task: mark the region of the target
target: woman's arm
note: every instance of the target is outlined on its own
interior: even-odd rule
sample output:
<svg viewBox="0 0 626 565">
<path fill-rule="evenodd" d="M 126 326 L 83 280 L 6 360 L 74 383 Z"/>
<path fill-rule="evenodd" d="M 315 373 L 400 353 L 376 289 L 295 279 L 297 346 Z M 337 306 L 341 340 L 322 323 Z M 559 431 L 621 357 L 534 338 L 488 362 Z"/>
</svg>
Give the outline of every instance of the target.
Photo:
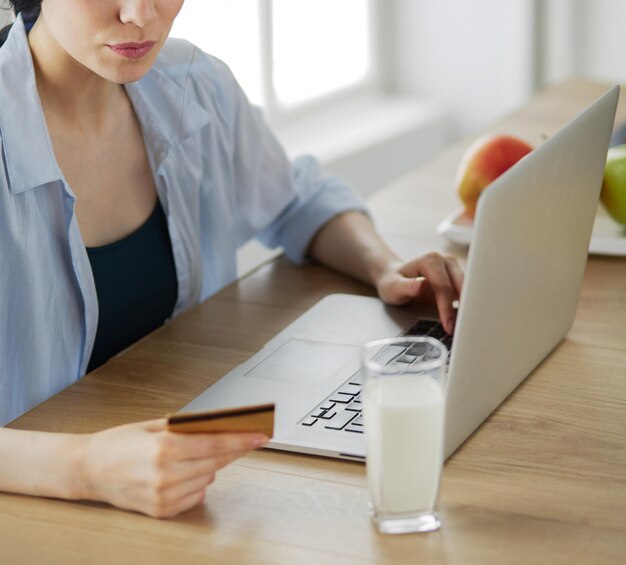
<svg viewBox="0 0 626 565">
<path fill-rule="evenodd" d="M 30 431 L 22 431 L 4 428 L 0 428 L 0 491 L 4 491 L 41 496 L 74 499 L 80 498 L 79 486 L 81 482 L 79 468 L 81 436 L 70 434 L 58 434 Z"/>
<path fill-rule="evenodd" d="M 314 237 L 309 247 L 309 255 L 314 259 L 338 271 L 347 274 L 375 287 L 381 299 L 389 304 L 404 304 L 414 298 L 432 295 L 437 304 L 439 315 L 445 330 L 450 334 L 454 331 L 456 311 L 452 303 L 460 297 L 463 280 L 463 273 L 454 257 L 431 253 L 404 263 L 388 246 L 376 231 L 370 219 L 360 212 L 348 212 L 335 217 L 321 228 Z"/>
<path fill-rule="evenodd" d="M 268 440 L 260 434 L 184 434 L 168 432 L 163 419 L 111 428 L 98 433 L 81 435 L 23 431 L 0 428 L 0 491 L 69 499 L 87 499 L 107 502 L 121 508 L 139 511 L 155 517 L 169 517 L 195 506 L 204 499 L 205 489 L 215 478 L 216 471 L 251 450 L 262 446 Z"/>
</svg>

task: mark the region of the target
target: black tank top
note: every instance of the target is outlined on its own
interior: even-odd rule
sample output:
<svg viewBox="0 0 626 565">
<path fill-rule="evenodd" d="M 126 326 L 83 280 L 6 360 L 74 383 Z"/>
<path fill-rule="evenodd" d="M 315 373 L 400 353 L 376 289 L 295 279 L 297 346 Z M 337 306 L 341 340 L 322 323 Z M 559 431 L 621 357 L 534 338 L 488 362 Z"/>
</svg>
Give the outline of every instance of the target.
<svg viewBox="0 0 626 565">
<path fill-rule="evenodd" d="M 111 357 L 160 326 L 171 316 L 177 299 L 178 287 L 173 253 L 166 218 L 161 205 L 157 198 L 157 204 L 147 221 L 133 233 L 116 242 L 101 247 L 88 247 L 87 251 L 94 277 L 99 307 L 99 315 L 95 343 L 87 371 L 92 371 Z"/>
</svg>

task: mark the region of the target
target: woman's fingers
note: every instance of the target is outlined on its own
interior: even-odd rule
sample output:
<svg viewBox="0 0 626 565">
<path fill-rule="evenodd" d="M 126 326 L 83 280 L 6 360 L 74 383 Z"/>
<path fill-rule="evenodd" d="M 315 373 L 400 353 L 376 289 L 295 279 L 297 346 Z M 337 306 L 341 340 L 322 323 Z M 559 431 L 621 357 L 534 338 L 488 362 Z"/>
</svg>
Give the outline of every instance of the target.
<svg viewBox="0 0 626 565">
<path fill-rule="evenodd" d="M 161 448 L 164 453 L 160 454 L 168 458 L 181 460 L 192 459 L 203 459 L 242 454 L 265 445 L 267 439 L 263 434 L 255 433 L 200 433 L 188 434 L 172 432 L 164 432 Z"/>
<path fill-rule="evenodd" d="M 169 469 L 171 484 L 179 482 L 187 481 L 214 473 L 247 453 L 246 450 L 241 452 L 236 452 L 226 455 L 204 459 L 191 459 L 173 462 Z"/>
<path fill-rule="evenodd" d="M 216 471 L 255 448 L 262 447 L 268 439 L 261 433 L 238 433 L 186 434 L 167 431 L 165 419 L 159 419 L 120 426 L 89 435 L 87 440 L 82 444 L 84 450 L 81 458 L 81 497 L 105 501 L 119 507 L 137 510 L 159 517 L 174 515 L 198 503 L 204 495 L 204 488 L 214 480 Z"/>
<path fill-rule="evenodd" d="M 200 504 L 204 501 L 206 494 L 205 488 L 203 488 L 193 492 L 169 505 L 164 514 L 155 516 L 161 518 L 166 518 L 173 517 Z"/>
<path fill-rule="evenodd" d="M 456 291 L 457 297 L 460 297 L 463 284 L 464 280 L 464 273 L 455 257 L 448 256 L 444 258 L 447 270 L 450 278 Z"/>
<path fill-rule="evenodd" d="M 148 492 L 143 507 L 144 512 L 154 517 L 165 518 L 174 516 L 200 503 L 204 499 L 207 486 L 213 482 L 215 478 L 215 473 L 197 479 L 176 484 L 166 489 L 152 491 Z"/>
<path fill-rule="evenodd" d="M 217 471 L 248 452 L 247 450 L 204 459 L 192 459 L 172 462 L 167 469 L 157 473 L 153 482 L 148 481 L 146 492 L 146 501 L 144 505 L 150 515 L 161 517 L 173 516 L 199 503 L 205 496 L 198 496 L 214 481 Z"/>
<path fill-rule="evenodd" d="M 412 299 L 418 297 L 423 294 L 424 289 L 428 287 L 425 277 L 413 277 L 409 278 L 397 273 L 393 278 L 388 281 L 388 286 L 385 290 L 385 295 L 380 297 L 388 303 L 397 305 L 406 303 Z"/>
<path fill-rule="evenodd" d="M 392 266 L 382 279 L 378 286 L 379 294 L 384 301 L 391 304 L 403 304 L 414 298 L 430 295 L 434 298 L 442 324 L 448 333 L 453 333 L 456 320 L 456 311 L 453 304 L 460 296 L 464 275 L 456 259 L 451 256 L 443 256 L 437 253 L 430 253 L 423 256 L 399 265 Z"/>
<path fill-rule="evenodd" d="M 447 333 L 453 334 L 456 318 L 456 313 L 453 307 L 453 302 L 457 297 L 457 293 L 454 287 L 446 266 L 445 262 L 442 260 L 437 262 L 430 262 L 424 265 L 423 272 L 434 294 L 440 319 L 443 326 Z"/>
</svg>

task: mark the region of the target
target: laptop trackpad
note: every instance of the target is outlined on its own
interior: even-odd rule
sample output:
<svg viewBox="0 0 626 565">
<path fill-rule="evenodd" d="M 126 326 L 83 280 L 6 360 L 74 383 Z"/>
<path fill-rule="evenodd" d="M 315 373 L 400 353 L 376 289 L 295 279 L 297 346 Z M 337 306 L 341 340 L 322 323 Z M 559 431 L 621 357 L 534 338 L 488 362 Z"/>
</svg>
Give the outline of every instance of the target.
<svg viewBox="0 0 626 565">
<path fill-rule="evenodd" d="M 293 383 L 319 384 L 323 383 L 336 373 L 343 366 L 357 355 L 359 350 L 359 346 L 298 339 L 291 339 L 284 344 L 244 375 L 249 377 Z"/>
</svg>

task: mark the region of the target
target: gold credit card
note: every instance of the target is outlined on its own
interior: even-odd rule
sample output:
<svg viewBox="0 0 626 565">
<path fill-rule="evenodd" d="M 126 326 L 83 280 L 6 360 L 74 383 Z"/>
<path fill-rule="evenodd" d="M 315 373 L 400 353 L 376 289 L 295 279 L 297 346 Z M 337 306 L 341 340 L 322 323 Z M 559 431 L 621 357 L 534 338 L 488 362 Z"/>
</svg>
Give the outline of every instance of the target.
<svg viewBox="0 0 626 565">
<path fill-rule="evenodd" d="M 169 431 L 191 433 L 216 433 L 255 432 L 262 433 L 269 438 L 273 438 L 274 428 L 274 420 L 275 404 L 265 404 L 198 412 L 176 413 L 166 415 Z"/>
</svg>

